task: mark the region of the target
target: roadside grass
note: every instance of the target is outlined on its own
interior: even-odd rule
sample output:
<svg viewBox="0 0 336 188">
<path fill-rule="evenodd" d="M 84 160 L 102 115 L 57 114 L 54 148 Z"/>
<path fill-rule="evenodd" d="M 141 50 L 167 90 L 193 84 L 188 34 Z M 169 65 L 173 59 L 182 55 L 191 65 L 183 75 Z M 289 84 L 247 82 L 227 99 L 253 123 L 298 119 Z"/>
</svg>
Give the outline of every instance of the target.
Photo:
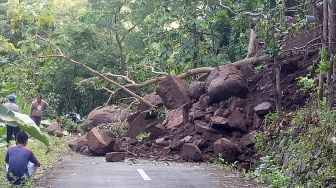
<svg viewBox="0 0 336 188">
<path fill-rule="evenodd" d="M 32 149 L 35 155 L 40 162 L 41 166 L 34 175 L 32 179 L 24 186 L 18 186 L 21 187 L 25 187 L 29 188 L 31 187 L 35 187 L 34 184 L 44 180 L 46 176 L 50 171 L 55 164 L 60 160 L 63 155 L 68 153 L 69 151 L 67 144 L 70 137 L 59 138 L 47 135 L 50 142 L 51 147 L 51 151 L 46 154 L 47 149 L 42 143 L 32 138 L 29 139 L 27 146 Z M 0 150 L 0 187 L 2 188 L 9 187 L 13 187 L 8 182 L 5 176 L 5 163 L 4 159 L 7 151 L 7 147 L 2 147 Z M 10 144 L 14 145 L 14 141 Z"/>
</svg>

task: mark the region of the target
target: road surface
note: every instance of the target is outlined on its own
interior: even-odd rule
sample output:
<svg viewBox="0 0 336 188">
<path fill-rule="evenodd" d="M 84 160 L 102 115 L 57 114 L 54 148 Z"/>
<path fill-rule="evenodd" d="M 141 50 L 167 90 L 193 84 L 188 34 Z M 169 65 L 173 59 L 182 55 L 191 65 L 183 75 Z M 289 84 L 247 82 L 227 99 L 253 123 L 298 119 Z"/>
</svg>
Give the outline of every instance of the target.
<svg viewBox="0 0 336 188">
<path fill-rule="evenodd" d="M 55 188 L 129 188 L 207 188 L 256 187 L 254 183 L 237 175 L 220 170 L 211 170 L 195 164 L 185 163 L 176 163 L 158 162 L 135 160 L 126 160 L 125 162 L 109 163 L 105 162 L 105 158 L 97 157 L 89 157 L 77 154 L 74 154 L 62 164 L 62 168 L 50 178 L 44 187 Z"/>
</svg>

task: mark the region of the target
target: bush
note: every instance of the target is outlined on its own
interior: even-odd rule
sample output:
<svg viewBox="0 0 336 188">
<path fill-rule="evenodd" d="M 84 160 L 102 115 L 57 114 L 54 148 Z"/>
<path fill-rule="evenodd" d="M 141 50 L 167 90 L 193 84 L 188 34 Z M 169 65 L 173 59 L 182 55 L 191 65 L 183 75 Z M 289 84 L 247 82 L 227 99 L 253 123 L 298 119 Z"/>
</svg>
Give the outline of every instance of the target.
<svg viewBox="0 0 336 188">
<path fill-rule="evenodd" d="M 335 135 L 336 131 L 336 110 L 319 110 L 313 107 L 306 107 L 294 112 L 291 117 L 290 126 L 279 128 L 279 125 L 268 124 L 267 127 L 278 127 L 272 130 L 267 128 L 267 131 L 262 132 L 255 135 L 255 145 L 258 153 L 261 157 L 255 169 L 250 175 L 258 180 L 259 182 L 272 185 L 272 187 L 293 187 L 297 186 L 312 187 L 336 187 L 336 146 L 332 139 Z"/>
</svg>

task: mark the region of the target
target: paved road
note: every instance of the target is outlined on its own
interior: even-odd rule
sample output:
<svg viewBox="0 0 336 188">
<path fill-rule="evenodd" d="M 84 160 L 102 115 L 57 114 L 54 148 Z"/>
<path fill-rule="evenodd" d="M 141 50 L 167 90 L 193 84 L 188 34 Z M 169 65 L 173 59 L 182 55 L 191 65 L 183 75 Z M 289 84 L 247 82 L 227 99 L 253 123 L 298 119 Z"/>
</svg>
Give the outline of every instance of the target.
<svg viewBox="0 0 336 188">
<path fill-rule="evenodd" d="M 200 166 L 194 166 L 188 163 L 184 164 L 158 162 L 144 161 L 129 161 L 113 163 L 107 163 L 104 158 L 92 158 L 76 154 L 73 155 L 63 164 L 64 168 L 54 175 L 52 179 L 43 187 L 56 188 L 122 188 L 209 188 L 232 187 L 255 187 L 248 181 L 244 182 L 240 185 L 234 182 L 222 182 L 216 175 Z M 231 176 L 230 178 L 236 178 Z"/>
</svg>

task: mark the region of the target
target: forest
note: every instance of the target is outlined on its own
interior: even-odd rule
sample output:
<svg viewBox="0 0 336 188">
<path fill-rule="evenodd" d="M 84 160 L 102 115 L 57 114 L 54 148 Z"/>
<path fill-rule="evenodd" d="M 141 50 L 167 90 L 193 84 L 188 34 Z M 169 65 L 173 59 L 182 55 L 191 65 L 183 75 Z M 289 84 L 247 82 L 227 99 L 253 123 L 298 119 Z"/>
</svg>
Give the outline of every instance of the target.
<svg viewBox="0 0 336 188">
<path fill-rule="evenodd" d="M 34 98 L 39 92 L 50 105 L 43 118 L 49 121 L 55 120 L 74 137 L 79 132 L 86 135 L 87 153 L 82 148 L 72 149 L 83 154 L 104 155 L 109 152 L 98 152 L 90 147 L 89 136 L 96 126 L 93 116 L 102 108 L 111 108 L 115 114 L 118 109 L 118 122 L 101 122 L 119 138 L 129 137 L 138 139 L 136 144 L 122 142 L 121 147 L 127 145 L 128 152 L 144 158 L 154 155 L 169 157 L 181 154 L 181 159 L 188 161 L 209 161 L 231 170 L 237 171 L 262 185 L 274 187 L 336 187 L 336 146 L 335 74 L 336 30 L 336 0 L 126 0 L 0 0 L 0 101 L 5 104 L 8 95 L 15 94 L 22 114 L 28 114 Z M 89 121 L 79 125 L 66 122 L 65 115 L 76 112 Z M 42 136 L 38 127 L 37 139 L 45 143 L 52 151 L 55 140 Z M 6 131 L 4 110 L 0 108 L 0 139 Z M 185 157 L 185 153 L 195 146 L 200 153 L 198 157 Z M 146 153 L 140 151 L 151 145 Z M 228 147 L 231 153 L 224 153 Z M 41 128 L 43 134 L 46 128 Z"/>
</svg>

